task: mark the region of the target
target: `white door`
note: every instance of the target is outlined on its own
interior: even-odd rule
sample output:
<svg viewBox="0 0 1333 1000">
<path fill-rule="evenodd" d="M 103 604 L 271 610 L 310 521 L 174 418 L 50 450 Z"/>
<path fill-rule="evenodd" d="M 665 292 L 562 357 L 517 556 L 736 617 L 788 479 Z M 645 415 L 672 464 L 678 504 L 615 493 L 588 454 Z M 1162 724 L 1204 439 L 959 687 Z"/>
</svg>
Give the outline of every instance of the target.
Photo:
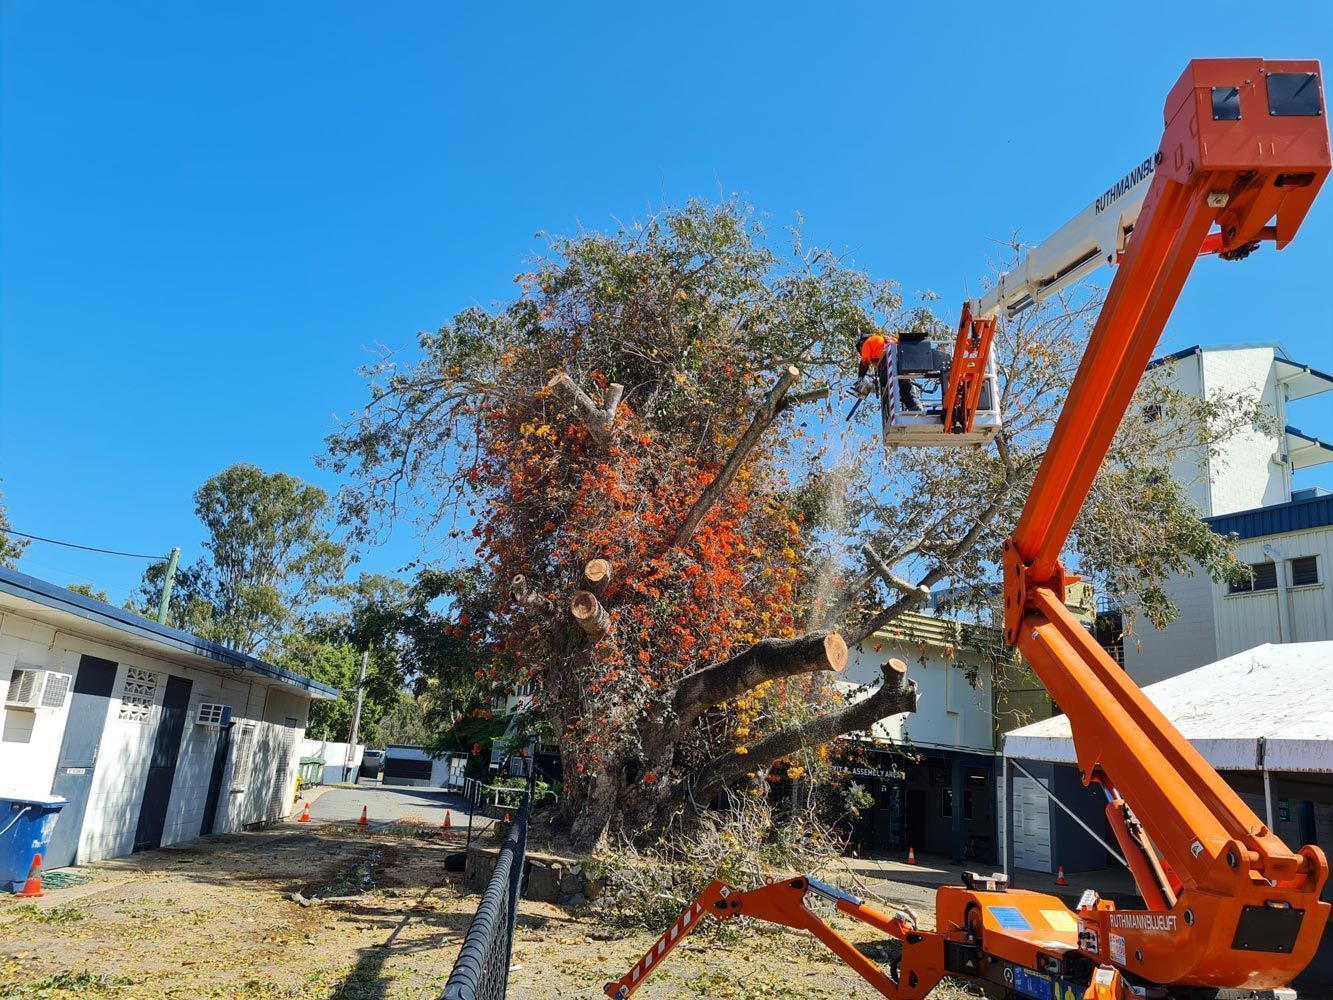
<svg viewBox="0 0 1333 1000">
<path fill-rule="evenodd" d="M 1013 855 L 1015 867 L 1044 872 L 1051 871 L 1050 838 L 1050 806 L 1048 798 L 1040 789 L 1049 785 L 1044 779 L 1040 784 L 1021 774 L 1014 774 L 1013 806 L 1014 810 L 1014 846 Z"/>
</svg>

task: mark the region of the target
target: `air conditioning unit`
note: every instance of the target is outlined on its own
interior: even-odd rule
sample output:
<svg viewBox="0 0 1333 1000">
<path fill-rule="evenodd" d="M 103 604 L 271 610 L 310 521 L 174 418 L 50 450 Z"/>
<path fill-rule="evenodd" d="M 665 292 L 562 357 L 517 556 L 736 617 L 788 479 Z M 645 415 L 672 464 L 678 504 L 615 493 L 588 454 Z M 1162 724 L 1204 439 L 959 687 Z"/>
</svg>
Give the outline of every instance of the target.
<svg viewBox="0 0 1333 1000">
<path fill-rule="evenodd" d="M 5 699 L 5 709 L 60 709 L 65 706 L 72 683 L 72 675 L 35 668 L 21 667 L 13 671 Z"/>
<path fill-rule="evenodd" d="M 232 711 L 230 706 L 218 703 L 199 703 L 194 724 L 214 728 L 225 728 L 230 724 Z"/>
</svg>

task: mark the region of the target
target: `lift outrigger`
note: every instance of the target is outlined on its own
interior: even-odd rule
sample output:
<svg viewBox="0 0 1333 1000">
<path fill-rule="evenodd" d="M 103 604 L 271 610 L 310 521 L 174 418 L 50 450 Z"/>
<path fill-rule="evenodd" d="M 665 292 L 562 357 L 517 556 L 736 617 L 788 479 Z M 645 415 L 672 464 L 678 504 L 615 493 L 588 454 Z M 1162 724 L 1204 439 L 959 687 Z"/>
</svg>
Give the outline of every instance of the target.
<svg viewBox="0 0 1333 1000">
<path fill-rule="evenodd" d="M 1191 268 L 1201 252 L 1239 260 L 1268 240 L 1281 250 L 1292 240 L 1330 170 L 1329 135 L 1317 61 L 1218 59 L 1192 61 L 1167 98 L 1161 148 L 1002 279 L 987 297 L 965 305 L 938 421 L 909 443 L 951 443 L 948 438 L 977 432 L 992 362 L 994 325 L 1105 263 L 1119 266 L 1016 529 L 1004 548 L 1006 642 L 1017 647 L 1070 720 L 1081 778 L 1104 789 L 1108 819 L 1134 876 L 1144 907 L 1123 910 L 1089 890 L 1072 911 L 1056 896 L 1008 887 L 1004 876 L 964 875 L 963 884 L 937 890 L 935 931 L 918 930 L 908 915 L 885 916 L 854 896 L 804 876 L 744 891 L 714 881 L 627 975 L 605 986 L 608 997 L 626 1000 L 705 914 L 721 920 L 744 915 L 810 931 L 891 1000 L 923 1000 L 945 975 L 968 979 L 994 997 L 1039 1000 L 1234 1000 L 1295 998 L 1288 985 L 1314 956 L 1331 909 L 1319 896 L 1328 877 L 1328 860 L 1316 845 L 1292 851 L 1253 813 L 1064 607 L 1065 587 L 1076 580 L 1061 564 L 1060 553 Z M 810 893 L 902 942 L 901 960 L 886 971 L 869 960 L 804 904 Z"/>
</svg>

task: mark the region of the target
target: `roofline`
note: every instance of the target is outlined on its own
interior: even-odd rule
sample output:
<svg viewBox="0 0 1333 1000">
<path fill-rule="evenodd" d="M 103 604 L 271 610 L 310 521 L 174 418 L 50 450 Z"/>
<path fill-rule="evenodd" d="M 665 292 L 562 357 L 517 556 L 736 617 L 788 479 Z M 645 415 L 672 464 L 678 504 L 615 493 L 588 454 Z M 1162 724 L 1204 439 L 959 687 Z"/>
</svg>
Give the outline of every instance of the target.
<svg viewBox="0 0 1333 1000">
<path fill-rule="evenodd" d="M 66 588 L 14 570 L 0 567 L 0 592 L 16 597 L 145 639 L 172 650 L 184 652 L 266 677 L 305 690 L 319 700 L 332 700 L 340 697 L 340 692 L 329 686 L 223 645 L 167 626 L 104 602 L 71 591 Z"/>
<path fill-rule="evenodd" d="M 1274 340 L 1217 344 L 1198 344 L 1167 354 L 1152 358 L 1147 367 L 1151 369 L 1169 361 L 1180 360 L 1199 353 L 1232 350 L 1263 348 L 1272 348 L 1276 358 L 1291 362 L 1290 357 L 1283 346 Z"/>
</svg>

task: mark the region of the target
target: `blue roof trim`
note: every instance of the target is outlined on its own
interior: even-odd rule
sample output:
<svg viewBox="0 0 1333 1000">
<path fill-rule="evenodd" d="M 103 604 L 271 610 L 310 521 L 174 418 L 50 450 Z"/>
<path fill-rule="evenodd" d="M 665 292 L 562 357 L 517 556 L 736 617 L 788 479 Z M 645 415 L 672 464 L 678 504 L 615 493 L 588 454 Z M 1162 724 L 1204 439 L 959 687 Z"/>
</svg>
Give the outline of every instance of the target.
<svg viewBox="0 0 1333 1000">
<path fill-rule="evenodd" d="M 76 593 L 65 588 L 11 569 L 0 567 L 0 592 L 31 601 L 53 609 L 74 614 L 88 621 L 110 626 L 126 633 L 149 639 L 169 647 L 263 676 L 303 689 L 319 699 L 336 699 L 340 693 L 334 688 L 222 645 L 167 626 L 106 603 Z"/>
<path fill-rule="evenodd" d="M 1311 497 L 1280 504 L 1203 519 L 1215 533 L 1224 535 L 1235 534 L 1242 539 L 1254 538 L 1333 525 L 1333 495 Z"/>
</svg>

